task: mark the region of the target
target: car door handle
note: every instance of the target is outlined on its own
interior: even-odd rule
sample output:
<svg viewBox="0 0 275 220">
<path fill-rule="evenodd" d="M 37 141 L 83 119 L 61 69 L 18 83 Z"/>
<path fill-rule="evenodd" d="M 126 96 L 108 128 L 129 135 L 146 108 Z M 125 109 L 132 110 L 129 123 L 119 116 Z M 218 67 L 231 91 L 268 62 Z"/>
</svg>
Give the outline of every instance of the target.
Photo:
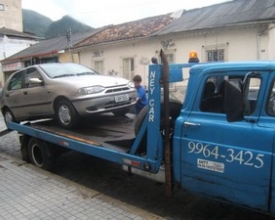
<svg viewBox="0 0 275 220">
<path fill-rule="evenodd" d="M 24 91 L 23 94 L 26 95 L 29 93 L 26 91 Z"/>
<path fill-rule="evenodd" d="M 187 120 L 185 123 L 184 121 L 184 126 L 187 127 L 192 127 L 190 126 L 195 127 L 200 127 L 200 123 L 188 122 Z"/>
</svg>

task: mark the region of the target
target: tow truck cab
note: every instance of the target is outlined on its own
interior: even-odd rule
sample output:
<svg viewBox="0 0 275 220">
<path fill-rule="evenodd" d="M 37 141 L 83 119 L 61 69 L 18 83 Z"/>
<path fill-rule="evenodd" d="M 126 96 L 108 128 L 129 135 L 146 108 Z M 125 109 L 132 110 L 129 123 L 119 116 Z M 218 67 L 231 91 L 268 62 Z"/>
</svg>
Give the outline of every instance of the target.
<svg viewBox="0 0 275 220">
<path fill-rule="evenodd" d="M 173 142 L 173 166 L 174 180 L 187 190 L 195 193 L 209 196 L 275 214 L 274 167 L 274 145 L 275 123 L 275 101 L 274 97 L 275 87 L 275 62 L 243 62 L 241 63 L 218 63 L 197 65 L 191 68 L 189 81 L 184 104 L 180 114 L 175 123 Z"/>
</svg>

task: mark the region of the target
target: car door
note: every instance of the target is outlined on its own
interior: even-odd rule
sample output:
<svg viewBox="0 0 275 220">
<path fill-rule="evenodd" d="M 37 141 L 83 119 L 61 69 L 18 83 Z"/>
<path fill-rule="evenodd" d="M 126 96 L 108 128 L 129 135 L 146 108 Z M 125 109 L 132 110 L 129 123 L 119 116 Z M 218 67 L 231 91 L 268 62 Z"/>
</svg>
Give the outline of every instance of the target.
<svg viewBox="0 0 275 220">
<path fill-rule="evenodd" d="M 23 80 L 25 69 L 14 74 L 8 82 L 7 87 L 5 87 L 3 92 L 4 98 L 3 96 L 4 101 L 4 105 L 8 107 L 12 112 L 17 119 L 19 119 L 21 116 L 21 111 L 23 103 Z"/>
<path fill-rule="evenodd" d="M 249 99 L 246 104 L 250 103 L 251 108 L 246 108 L 246 114 L 244 120 L 235 122 L 228 122 L 223 108 L 225 103 L 222 79 L 239 78 L 243 80 L 245 73 L 232 71 L 220 75 L 217 72 L 206 76 L 202 82 L 191 111 L 189 115 L 182 124 L 181 145 L 181 185 L 191 191 L 239 204 L 263 210 L 268 210 L 271 158 L 270 152 L 272 152 L 274 131 L 261 127 L 258 123 L 262 105 L 263 107 L 262 99 L 264 94 L 267 81 L 268 72 L 262 71 L 247 81 L 247 88 L 251 89 L 254 88 L 258 89 L 256 96 L 254 92 L 253 99 L 248 93 L 245 99 Z M 212 98 L 203 96 L 205 84 L 211 80 L 216 86 Z M 205 104 L 208 108 L 204 109 Z"/>
<path fill-rule="evenodd" d="M 51 102 L 47 89 L 45 88 L 43 78 L 41 74 L 36 67 L 31 67 L 26 70 L 24 77 L 24 82 L 23 97 L 24 103 L 23 108 L 24 114 L 28 116 L 30 118 L 34 117 L 47 116 L 50 114 L 50 110 Z M 40 82 L 33 82 L 29 79 L 37 79 L 42 81 Z"/>
</svg>

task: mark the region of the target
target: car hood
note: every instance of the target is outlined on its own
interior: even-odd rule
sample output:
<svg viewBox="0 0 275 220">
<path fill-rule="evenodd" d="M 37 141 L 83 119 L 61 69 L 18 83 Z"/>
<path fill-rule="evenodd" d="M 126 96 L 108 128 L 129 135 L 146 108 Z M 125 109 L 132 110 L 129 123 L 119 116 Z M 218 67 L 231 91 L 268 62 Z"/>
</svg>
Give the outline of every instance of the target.
<svg viewBox="0 0 275 220">
<path fill-rule="evenodd" d="M 68 84 L 76 85 L 80 87 L 84 87 L 96 85 L 100 85 L 106 87 L 123 85 L 128 84 L 129 80 L 119 77 L 108 76 L 100 75 L 83 75 L 79 76 L 75 76 L 58 78 L 57 78 L 53 80 L 58 81 L 59 81 L 63 83 Z"/>
</svg>

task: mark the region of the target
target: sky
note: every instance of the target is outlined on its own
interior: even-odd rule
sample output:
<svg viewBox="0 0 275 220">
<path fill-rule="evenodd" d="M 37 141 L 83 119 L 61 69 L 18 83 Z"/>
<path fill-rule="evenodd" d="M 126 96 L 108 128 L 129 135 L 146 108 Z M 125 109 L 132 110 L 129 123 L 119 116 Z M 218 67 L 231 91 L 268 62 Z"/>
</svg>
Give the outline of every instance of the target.
<svg viewBox="0 0 275 220">
<path fill-rule="evenodd" d="M 63 16 L 68 15 L 77 20 L 94 28 L 101 27 L 112 24 L 118 24 L 149 17 L 166 14 L 172 12 L 176 12 L 183 9 L 188 10 L 195 8 L 199 8 L 215 4 L 226 2 L 231 0 L 155 0 L 22 0 L 22 8 L 35 11 L 49 18 L 54 21 L 60 20 Z"/>
</svg>

